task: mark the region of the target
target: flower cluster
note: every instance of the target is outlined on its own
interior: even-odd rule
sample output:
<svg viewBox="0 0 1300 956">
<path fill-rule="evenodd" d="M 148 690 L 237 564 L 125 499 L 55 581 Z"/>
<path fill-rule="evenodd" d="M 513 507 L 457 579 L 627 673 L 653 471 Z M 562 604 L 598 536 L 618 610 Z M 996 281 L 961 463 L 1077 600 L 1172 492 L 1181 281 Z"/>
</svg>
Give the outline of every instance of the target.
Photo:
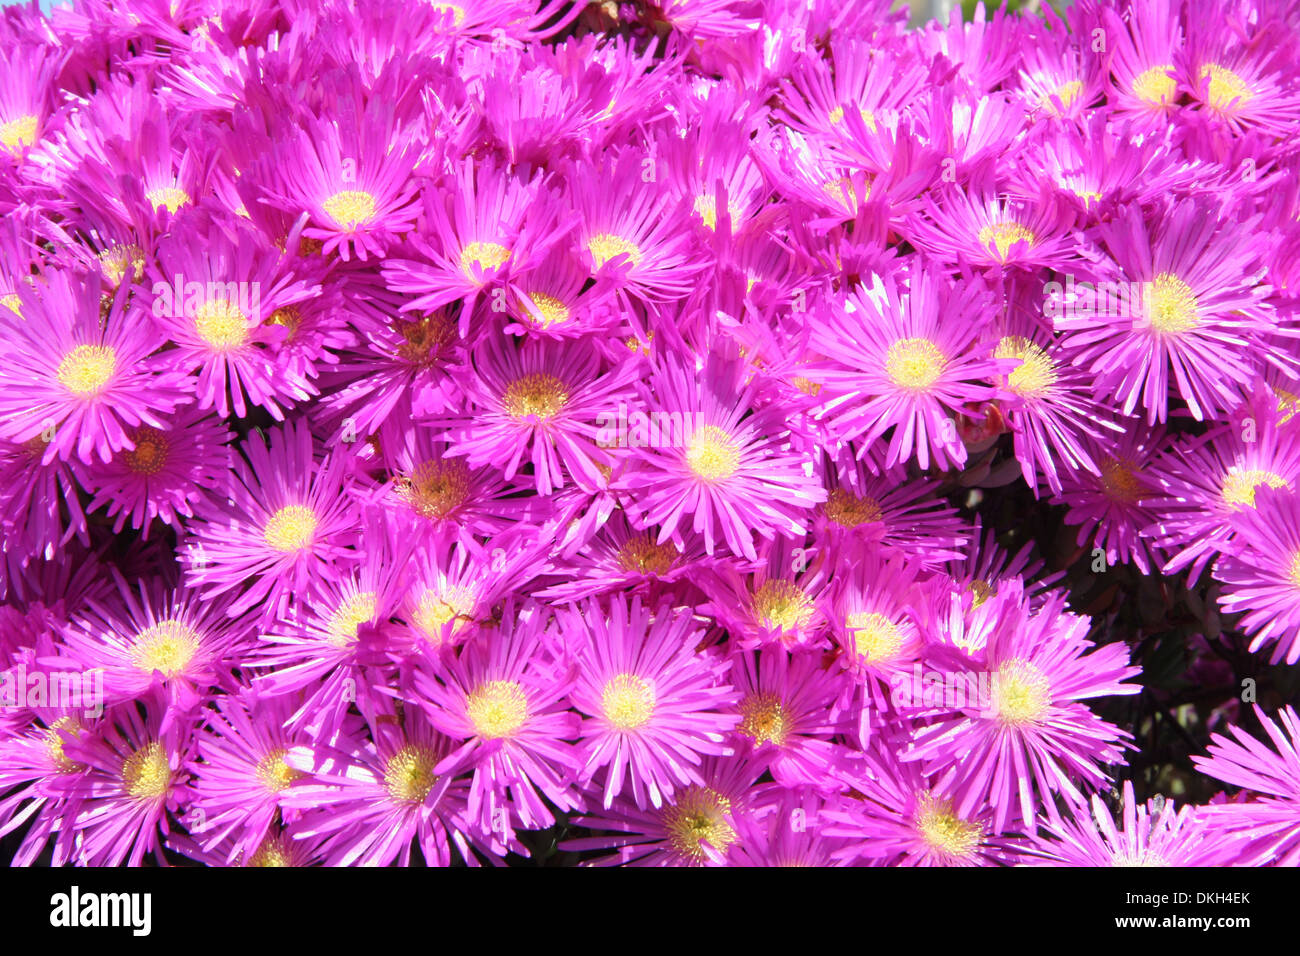
<svg viewBox="0 0 1300 956">
<path fill-rule="evenodd" d="M 1059 16 L 986 14 L 913 28 L 889 0 L 461 0 L 454 2 L 226 0 L 76 0 L 69 7 L 5 9 L 0 31 L 0 831 L 14 864 L 491 865 L 535 856 L 599 865 L 1262 865 L 1300 862 L 1300 724 L 1275 696 L 1224 699 L 1190 728 L 1165 673 L 1282 674 L 1300 655 L 1300 4 L 1229 0 L 1080 0 Z M 1078 580 L 1121 575 L 1195 606 L 1193 633 L 1124 625 L 1123 594 L 1084 599 Z M 1205 745 L 1191 756 L 1214 792 L 1166 801 L 1149 741 L 1171 725 Z"/>
</svg>

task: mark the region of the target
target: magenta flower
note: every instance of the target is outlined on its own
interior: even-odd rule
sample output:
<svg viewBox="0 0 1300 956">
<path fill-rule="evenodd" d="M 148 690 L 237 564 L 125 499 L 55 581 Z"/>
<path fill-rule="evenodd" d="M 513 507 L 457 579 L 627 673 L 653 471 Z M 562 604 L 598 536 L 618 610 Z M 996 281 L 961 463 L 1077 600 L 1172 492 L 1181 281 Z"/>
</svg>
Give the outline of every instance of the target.
<svg viewBox="0 0 1300 956">
<path fill-rule="evenodd" d="M 990 600 L 1001 612 L 1001 619 L 982 651 L 982 666 L 988 670 L 988 699 L 939 719 L 918 731 L 914 748 L 905 759 L 922 761 L 927 776 L 934 775 L 954 798 L 956 812 L 964 815 L 987 803 L 993 807 L 993 828 L 1002 833 L 1014 818 L 1030 828 L 1043 812 L 1052 823 L 1059 817 L 1053 798 L 1058 794 L 1077 806 L 1085 800 L 1075 781 L 1096 787 L 1105 780 L 1103 765 L 1121 763 L 1127 733 L 1095 716 L 1081 701 L 1098 696 L 1138 693 L 1139 685 L 1122 683 L 1142 670 L 1128 665 L 1129 651 L 1123 644 L 1094 647 L 1087 637 L 1088 621 L 1064 611 L 1064 601 L 1053 595 L 1036 611 L 1030 612 L 1019 589 L 1007 581 Z"/>
<path fill-rule="evenodd" d="M 967 460 L 952 417 L 966 405 L 994 397 L 993 389 L 981 383 L 999 372 L 986 344 L 979 341 L 986 321 L 984 290 L 976 281 L 950 287 L 934 273 L 918 269 L 907 278 L 911 287 L 902 287 L 892 278 L 873 277 L 871 284 L 854 291 L 841 307 L 831 307 L 812 329 L 812 345 L 828 357 L 829 365 L 814 376 L 827 387 L 822 413 L 838 438 L 856 442 L 860 453 L 892 428 L 886 467 L 915 458 L 924 470 L 932 459 L 941 470 Z"/>
<path fill-rule="evenodd" d="M 233 601 L 227 613 L 237 615 L 262 604 L 262 619 L 267 621 L 284 612 L 290 593 L 308 591 L 320 580 L 333 580 L 339 575 L 337 564 L 344 555 L 344 538 L 357 521 L 343 491 L 347 479 L 345 460 L 336 452 L 317 460 L 309 427 L 299 421 L 272 431 L 268 443 L 257 437 L 244 442 L 243 457 L 236 459 L 230 501 L 207 503 L 191 526 L 192 539 L 187 543 L 187 582 L 202 589 L 205 599 L 240 588 L 252 575 L 253 584 Z"/>
<path fill-rule="evenodd" d="M 1295 710 L 1289 707 L 1279 713 L 1281 728 L 1256 705 L 1256 714 L 1273 747 L 1233 725 L 1230 736 L 1213 734 L 1208 757 L 1194 756 L 1193 760 L 1200 771 L 1232 785 L 1245 788 L 1257 796 L 1245 802 L 1215 803 L 1203 809 L 1205 818 L 1248 842 L 1238 860 L 1240 864 L 1294 866 L 1300 859 L 1300 830 L 1296 826 L 1300 813 L 1300 722 Z"/>
<path fill-rule="evenodd" d="M 634 598 L 630 606 L 618 597 L 605 608 L 594 600 L 557 613 L 557 628 L 578 665 L 578 677 L 569 696 L 574 707 L 587 717 L 580 731 L 578 754 L 583 762 L 582 783 L 587 786 L 599 770 L 604 770 L 603 805 L 607 811 L 626 786 L 638 808 L 659 807 L 684 787 L 702 784 L 698 769 L 702 756 L 729 754 L 726 735 L 738 725 L 736 716 L 726 712 L 736 697 L 727 679 L 728 661 L 715 654 L 696 653 L 701 634 L 686 614 L 674 613 L 666 603 L 652 610 Z"/>
<path fill-rule="evenodd" d="M 642 394 L 644 422 L 657 423 L 655 438 L 647 430 L 644 442 L 629 434 L 631 462 L 614 487 L 628 494 L 628 508 L 636 528 L 659 527 L 657 543 L 685 540 L 680 527 L 689 516 L 692 530 L 703 535 L 706 553 L 712 554 L 723 541 L 730 552 L 755 560 L 754 532 L 769 540 L 779 533 L 803 534 L 806 515 L 826 494 L 805 467 L 799 436 L 794 434 L 775 407 L 757 406 L 755 385 L 745 382 L 745 362 L 714 352 L 698 374 L 679 359 L 665 363 Z M 606 441 L 618 441 L 606 423 Z"/>
<path fill-rule="evenodd" d="M 43 461 L 47 463 L 55 458 L 110 461 L 113 453 L 134 448 L 127 429 L 142 426 L 165 429 L 164 417 L 184 402 L 194 379 L 149 357 L 162 343 L 147 325 L 129 320 L 122 310 L 122 296 L 115 297 L 106 316 L 101 315 L 100 280 L 81 278 L 62 272 L 52 272 L 40 289 L 19 292 L 19 312 L 0 307 L 0 330 L 9 349 L 9 359 L 0 370 L 0 437 L 20 444 L 39 439 L 45 443 Z"/>
<path fill-rule="evenodd" d="M 1035 838 L 1028 852 L 1055 865 L 1137 867 L 1166 866 L 1223 866 L 1235 863 L 1240 851 L 1240 837 L 1234 838 L 1217 831 L 1202 809 L 1189 806 L 1176 807 L 1173 801 L 1160 797 L 1139 805 L 1135 800 L 1132 781 L 1124 781 L 1122 795 L 1122 816 L 1118 821 L 1098 795 L 1093 795 L 1090 809 L 1076 809 L 1071 820 L 1045 828 L 1051 836 Z"/>
<path fill-rule="evenodd" d="M 451 766 L 473 768 L 467 808 L 468 820 L 482 832 L 513 834 L 516 823 L 526 828 L 547 827 L 555 820 L 546 801 L 564 811 L 578 806 L 571 784 L 582 764 L 567 742 L 579 737 L 579 719 L 564 706 L 574 679 L 571 665 L 545 630 L 543 610 L 534 604 L 519 611 L 509 608 L 498 630 L 480 632 L 441 669 L 421 668 L 414 672 L 414 687 L 432 725 L 458 745 L 433 771 L 443 775 Z"/>
</svg>

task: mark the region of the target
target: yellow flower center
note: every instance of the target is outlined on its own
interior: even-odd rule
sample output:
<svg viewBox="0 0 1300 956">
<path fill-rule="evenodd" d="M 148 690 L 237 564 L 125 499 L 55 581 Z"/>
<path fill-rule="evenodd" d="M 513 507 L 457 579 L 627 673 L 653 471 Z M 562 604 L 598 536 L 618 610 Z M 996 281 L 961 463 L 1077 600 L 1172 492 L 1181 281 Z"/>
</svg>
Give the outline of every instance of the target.
<svg viewBox="0 0 1300 956">
<path fill-rule="evenodd" d="M 739 705 L 742 721 L 738 728 L 739 733 L 752 738 L 757 746 L 770 741 L 778 746 L 783 746 L 790 731 L 790 721 L 780 696 L 769 692 L 758 692 L 745 697 Z"/>
<path fill-rule="evenodd" d="M 145 196 L 150 202 L 155 212 L 161 207 L 165 207 L 169 213 L 174 214 L 182 206 L 190 202 L 191 198 L 184 190 L 174 187 L 158 187 L 148 191 Z"/>
<path fill-rule="evenodd" d="M 902 648 L 903 640 L 903 633 L 900 627 L 886 616 L 877 612 L 856 612 L 847 616 L 846 625 L 853 636 L 855 651 L 867 661 L 874 664 L 884 663 L 896 657 Z"/>
<path fill-rule="evenodd" d="M 435 312 L 414 321 L 396 319 L 393 326 L 402 336 L 404 340 L 397 348 L 397 355 L 405 361 L 419 368 L 433 367 L 443 356 L 444 350 L 453 344 L 459 336 L 454 322 L 441 312 Z"/>
<path fill-rule="evenodd" d="M 103 274 L 114 287 L 119 286 L 129 270 L 137 281 L 142 278 L 145 264 L 144 252 L 139 246 L 131 244 L 113 246 L 100 252 L 98 257 Z"/>
<path fill-rule="evenodd" d="M 527 699 L 520 684 L 514 681 L 497 680 L 486 683 L 469 695 L 467 702 L 467 714 L 478 735 L 489 740 L 511 736 L 523 725 L 529 715 Z"/>
<path fill-rule="evenodd" d="M 709 230 L 716 230 L 717 221 L 716 196 L 709 194 L 701 194 L 694 200 L 694 210 Z M 737 224 L 741 217 L 743 210 L 739 203 L 735 201 L 730 201 L 727 206 L 728 215 L 733 227 Z"/>
<path fill-rule="evenodd" d="M 469 467 L 462 458 L 451 458 L 421 462 L 410 475 L 397 478 L 394 483 L 399 497 L 417 514 L 430 519 L 445 519 L 466 501 L 471 483 Z"/>
<path fill-rule="evenodd" d="M 881 520 L 883 515 L 880 505 L 874 498 L 857 496 L 842 488 L 836 488 L 829 493 L 825 508 L 826 517 L 845 528 L 853 528 L 859 525 L 873 523 Z"/>
<path fill-rule="evenodd" d="M 435 754 L 427 748 L 408 744 L 391 756 L 385 764 L 384 780 L 387 791 L 394 803 L 419 804 L 424 802 L 439 777 L 433 772 L 437 762 Z"/>
<path fill-rule="evenodd" d="M 605 718 L 614 726 L 623 730 L 633 730 L 645 724 L 653 715 L 656 702 L 656 695 L 651 683 L 631 673 L 620 673 L 607 682 L 602 693 L 602 707 Z"/>
<path fill-rule="evenodd" d="M 1005 260 L 1012 246 L 1020 242 L 1024 242 L 1031 246 L 1035 243 L 1036 238 L 1032 231 L 1014 220 L 986 225 L 978 232 L 978 240 L 981 246 L 987 247 L 989 243 L 994 243 L 999 259 Z"/>
<path fill-rule="evenodd" d="M 1018 659 L 1014 659 L 1003 664 L 993 676 L 991 689 L 992 711 L 1001 723 L 1012 726 L 1021 726 L 1039 722 L 1046 713 L 1051 701 L 1051 688 L 1046 676 L 1034 664 Z"/>
<path fill-rule="evenodd" d="M 1165 106 L 1172 102 L 1176 94 L 1177 82 L 1170 73 L 1173 69 L 1172 64 L 1161 64 L 1144 70 L 1133 79 L 1132 92 L 1134 96 L 1152 105 Z"/>
<path fill-rule="evenodd" d="M 289 553 L 299 551 L 307 547 L 312 543 L 318 523 L 317 515 L 309 508 L 301 505 L 288 505 L 280 509 L 271 516 L 265 527 L 263 536 L 266 544 L 272 548 L 283 553 Z"/>
<path fill-rule="evenodd" d="M 1287 571 L 1288 578 L 1292 586 L 1300 590 L 1300 551 L 1297 551 L 1292 557 L 1289 563 Z"/>
<path fill-rule="evenodd" d="M 979 846 L 983 836 L 983 828 L 980 824 L 963 820 L 955 814 L 950 801 L 937 799 L 927 793 L 920 798 L 915 826 L 925 842 L 942 856 L 955 861 L 968 860 Z"/>
<path fill-rule="evenodd" d="M 1054 95 L 1063 108 L 1068 110 L 1082 92 L 1083 84 L 1080 80 L 1070 80 L 1050 92 L 1043 95 L 1041 102 L 1042 107 L 1056 113 L 1056 107 L 1052 100 Z"/>
<path fill-rule="evenodd" d="M 128 468 L 134 473 L 147 476 L 158 474 L 165 466 L 169 451 L 169 442 L 164 432 L 148 426 L 143 426 L 132 431 L 130 435 L 135 445 L 134 449 L 123 453 L 123 458 Z"/>
<path fill-rule="evenodd" d="M 431 0 L 430 4 L 435 11 L 441 14 L 451 13 L 454 27 L 459 27 L 463 24 L 466 14 L 465 10 L 461 6 L 436 0 Z"/>
<path fill-rule="evenodd" d="M 828 180 L 821 185 L 821 191 L 831 202 L 836 203 L 856 212 L 859 207 L 859 203 L 869 198 L 872 190 L 872 182 L 864 179 L 860 198 L 853 183 L 848 177 L 840 177 L 833 180 Z"/>
<path fill-rule="evenodd" d="M 295 306 L 285 306 L 275 310 L 267 321 L 270 324 L 284 327 L 287 331 L 284 342 L 291 342 L 296 335 L 302 323 L 302 314 Z"/>
<path fill-rule="evenodd" d="M 812 602 L 801 588 L 791 582 L 779 579 L 768 579 L 754 592 L 753 599 L 754 616 L 762 626 L 771 629 L 794 630 L 806 626 L 814 615 Z"/>
<path fill-rule="evenodd" d="M 592 256 L 597 270 L 611 260 L 621 255 L 627 255 L 632 266 L 639 266 L 643 259 L 643 253 L 637 245 L 622 237 L 612 234 L 604 233 L 592 237 L 588 242 L 588 248 Z"/>
<path fill-rule="evenodd" d="M 234 303 L 224 299 L 216 299 L 203 303 L 195 312 L 195 328 L 198 335 L 212 350 L 219 352 L 227 352 L 242 346 L 249 338 L 248 319 L 239 307 Z"/>
<path fill-rule="evenodd" d="M 374 196 L 364 190 L 341 190 L 328 198 L 322 203 L 322 207 L 341 229 L 351 230 L 368 223 L 374 218 L 377 208 Z"/>
<path fill-rule="evenodd" d="M 16 293 L 10 293 L 0 296 L 0 306 L 6 307 L 21 318 L 22 317 L 21 306 L 21 297 Z"/>
<path fill-rule="evenodd" d="M 1107 459 L 1100 464 L 1100 481 L 1103 493 L 1111 500 L 1123 504 L 1130 504 L 1135 502 L 1141 497 L 1142 485 L 1138 477 L 1138 469 L 1130 463 L 1114 459 Z"/>
<path fill-rule="evenodd" d="M 23 148 L 35 142 L 37 138 L 38 117 L 34 115 L 28 114 L 0 124 L 0 145 L 12 153 L 17 154 L 21 152 Z"/>
<path fill-rule="evenodd" d="M 891 382 L 900 389 L 915 392 L 926 392 L 941 376 L 948 362 L 938 347 L 927 338 L 911 338 L 896 341 L 890 346 L 886 356 L 885 371 Z"/>
<path fill-rule="evenodd" d="M 571 313 L 568 307 L 561 299 L 545 293 L 533 292 L 527 296 L 534 308 L 543 317 L 539 325 L 543 328 L 548 328 L 566 322 L 570 317 Z"/>
<path fill-rule="evenodd" d="M 253 867 L 288 867 L 293 866 L 294 853 L 292 843 L 289 838 L 282 836 L 266 838 L 249 859 L 248 866 Z"/>
<path fill-rule="evenodd" d="M 57 380 L 73 394 L 86 397 L 96 395 L 108 384 L 117 368 L 116 352 L 108 346 L 78 345 L 65 355 L 56 372 Z"/>
<path fill-rule="evenodd" d="M 969 591 L 973 594 L 972 605 L 974 608 L 978 608 L 990 598 L 996 591 L 996 586 L 990 582 L 980 579 L 974 579 L 968 586 Z"/>
<path fill-rule="evenodd" d="M 702 863 L 707 859 L 702 843 L 706 843 L 718 854 L 724 854 L 738 837 L 727 818 L 731 807 L 730 800 L 711 789 L 692 785 L 682 792 L 676 802 L 663 810 L 663 820 L 668 842 L 677 853 L 694 863 Z"/>
<path fill-rule="evenodd" d="M 1235 465 L 1229 468 L 1222 484 L 1222 500 L 1230 506 L 1242 506 L 1255 507 L 1255 498 L 1256 488 L 1262 485 L 1275 489 L 1287 488 L 1287 481 L 1276 473 L 1261 469 L 1248 469 Z"/>
<path fill-rule="evenodd" d="M 456 585 L 441 591 L 429 588 L 422 591 L 412 616 L 415 625 L 429 642 L 436 644 L 441 641 L 443 627 L 450 621 L 458 620 L 453 632 L 471 619 L 477 603 L 477 595 L 473 588 Z"/>
<path fill-rule="evenodd" d="M 256 775 L 263 786 L 269 793 L 279 793 L 304 776 L 301 772 L 289 766 L 284 758 L 288 752 L 282 748 L 268 753 L 258 764 L 256 770 Z"/>
<path fill-rule="evenodd" d="M 1247 82 L 1234 72 L 1218 64 L 1202 65 L 1198 78 L 1203 79 L 1208 75 L 1210 79 L 1208 86 L 1209 104 L 1216 110 L 1225 110 L 1235 103 L 1235 110 L 1245 106 L 1253 99 L 1255 94 Z"/>
<path fill-rule="evenodd" d="M 1148 291 L 1148 315 L 1151 326 L 1158 334 L 1178 334 L 1194 328 L 1199 324 L 1199 312 L 1196 297 L 1188 284 L 1170 273 L 1161 273 L 1151 282 Z"/>
<path fill-rule="evenodd" d="M 326 624 L 326 629 L 329 643 L 338 647 L 345 647 L 356 640 L 360 625 L 373 620 L 377 609 L 377 592 L 364 592 L 355 594 L 344 601 L 331 615 Z"/>
<path fill-rule="evenodd" d="M 646 574 L 664 575 L 669 571 L 678 556 L 678 551 L 669 543 L 660 544 L 655 542 L 649 534 L 629 537 L 619 550 L 616 563 L 624 570 Z"/>
<path fill-rule="evenodd" d="M 800 376 L 796 376 L 791 379 L 791 383 L 800 391 L 808 395 L 815 397 L 820 393 L 822 387 L 820 383 L 815 382 L 805 377 Z"/>
<path fill-rule="evenodd" d="M 482 273 L 500 268 L 511 256 L 511 251 L 506 247 L 497 243 L 476 241 L 468 243 L 461 251 L 460 264 L 464 274 L 470 281 L 476 281 L 475 266 Z"/>
<path fill-rule="evenodd" d="M 80 769 L 82 765 L 67 756 L 64 749 L 65 743 L 64 733 L 79 739 L 84 729 L 73 715 L 58 718 L 43 731 L 47 753 L 57 769 L 63 772 L 70 772 Z"/>
<path fill-rule="evenodd" d="M 122 765 L 121 778 L 127 793 L 132 797 L 139 800 L 154 800 L 162 797 L 168 792 L 171 782 L 171 771 L 167 755 L 159 742 L 151 741 L 142 748 L 129 756 Z"/>
<path fill-rule="evenodd" d="M 1026 338 L 1015 336 L 1001 338 L 995 350 L 995 357 L 999 359 L 1016 358 L 1022 363 L 1010 372 L 1007 379 L 1007 388 L 1026 399 L 1041 398 L 1057 380 L 1055 363 L 1041 347 Z"/>
<path fill-rule="evenodd" d="M 549 421 L 566 406 L 569 400 L 569 392 L 564 382 L 556 376 L 543 373 L 530 373 L 510 382 L 502 397 L 502 403 L 506 411 L 518 422 L 534 417 L 540 421 Z"/>
<path fill-rule="evenodd" d="M 686 457 L 687 465 L 694 474 L 705 481 L 714 482 L 726 480 L 736 473 L 740 466 L 741 450 L 737 442 L 724 429 L 714 426 L 704 426 L 695 430 L 687 444 Z"/>
<path fill-rule="evenodd" d="M 156 623 L 138 634 L 132 644 L 129 654 L 134 666 L 146 674 L 151 674 L 158 671 L 169 678 L 174 676 L 188 666 L 199 648 L 200 636 L 196 630 L 183 622 L 173 619 L 168 619 Z"/>
</svg>

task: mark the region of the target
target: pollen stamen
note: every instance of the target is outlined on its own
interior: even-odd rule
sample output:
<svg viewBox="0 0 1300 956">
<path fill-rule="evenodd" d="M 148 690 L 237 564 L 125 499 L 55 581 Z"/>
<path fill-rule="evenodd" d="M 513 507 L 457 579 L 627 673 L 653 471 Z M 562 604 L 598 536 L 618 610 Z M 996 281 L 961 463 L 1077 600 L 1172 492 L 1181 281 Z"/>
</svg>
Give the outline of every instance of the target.
<svg viewBox="0 0 1300 956">
<path fill-rule="evenodd" d="M 482 685 L 467 697 L 467 715 L 477 734 L 487 739 L 497 739 L 511 736 L 522 727 L 528 716 L 528 706 L 527 699 L 520 684 L 514 681 L 496 680 Z"/>
<path fill-rule="evenodd" d="M 500 268 L 511 257 L 511 250 L 499 243 L 473 241 L 463 247 L 460 257 L 460 266 L 465 276 L 471 281 L 480 281 L 475 273 L 475 266 L 480 275 Z"/>
<path fill-rule="evenodd" d="M 553 375 L 542 373 L 531 373 L 514 380 L 507 387 L 502 397 L 502 404 L 507 412 L 518 422 L 533 417 L 543 422 L 550 420 L 566 406 L 569 400 L 568 388 L 562 380 Z"/>
<path fill-rule="evenodd" d="M 631 266 L 639 266 L 643 260 L 643 254 L 640 248 L 633 242 L 617 235 L 604 233 L 589 238 L 588 248 L 593 258 L 596 269 L 600 269 L 608 262 L 621 255 L 626 255 Z"/>
<path fill-rule="evenodd" d="M 0 145 L 13 154 L 17 154 L 37 140 L 38 116 L 31 114 L 27 114 L 0 124 Z"/>
<path fill-rule="evenodd" d="M 1222 484 L 1222 499 L 1229 506 L 1244 506 L 1254 508 L 1257 487 L 1264 485 L 1274 489 L 1287 488 L 1287 481 L 1281 476 L 1265 469 L 1249 469 L 1234 465 L 1228 469 Z"/>
<path fill-rule="evenodd" d="M 891 381 L 897 388 L 912 392 L 924 392 L 930 389 L 944 372 L 947 360 L 936 344 L 925 338 L 910 338 L 896 341 L 890 346 L 886 356 L 885 371 Z"/>
<path fill-rule="evenodd" d="M 813 605 L 806 593 L 797 584 L 781 579 L 774 578 L 766 580 L 753 594 L 753 610 L 755 618 L 761 626 L 772 630 L 794 631 L 806 626 L 813 617 Z"/>
<path fill-rule="evenodd" d="M 632 536 L 620 547 L 616 561 L 622 570 L 645 574 L 664 575 L 670 570 L 679 555 L 675 547 L 668 543 L 658 544 L 649 534 Z"/>
<path fill-rule="evenodd" d="M 1001 339 L 995 349 L 994 356 L 999 359 L 1014 358 L 1020 360 L 1020 364 L 1010 372 L 1007 378 L 1007 389 L 1026 399 L 1041 398 L 1057 381 L 1056 365 L 1044 349 L 1027 338 L 1016 336 L 1009 336 Z"/>
<path fill-rule="evenodd" d="M 674 804 L 664 809 L 663 820 L 668 842 L 677 853 L 694 863 L 702 863 L 708 858 L 702 844 L 707 843 L 717 855 L 724 854 L 738 836 L 728 819 L 732 802 L 710 788 L 693 785 L 683 791 Z"/>
<path fill-rule="evenodd" d="M 147 675 L 157 671 L 170 678 L 182 671 L 190 664 L 197 652 L 201 641 L 199 633 L 192 627 L 179 620 L 167 619 L 156 623 L 140 632 L 132 643 L 129 653 L 133 665 Z"/>
<path fill-rule="evenodd" d="M 1231 106 L 1234 111 L 1246 106 L 1255 96 L 1253 89 L 1241 76 L 1223 66 L 1216 64 L 1204 64 L 1200 69 L 1198 78 L 1203 79 L 1209 75 L 1208 98 L 1210 106 L 1219 111 L 1228 110 Z"/>
<path fill-rule="evenodd" d="M 136 244 L 112 246 L 101 251 L 98 257 L 103 274 L 113 287 L 119 286 L 129 270 L 137 281 L 143 277 L 145 262 L 143 250 Z"/>
<path fill-rule="evenodd" d="M 827 518 L 846 529 L 881 521 L 883 514 L 880 504 L 874 498 L 857 496 L 842 488 L 836 488 L 829 493 L 827 502 L 824 507 Z"/>
<path fill-rule="evenodd" d="M 310 508 L 300 505 L 288 505 L 275 512 L 268 521 L 264 530 L 264 540 L 268 546 L 283 553 L 290 553 L 302 550 L 313 542 L 318 522 L 317 516 Z"/>
<path fill-rule="evenodd" d="M 171 771 L 167 755 L 160 743 L 152 740 L 142 748 L 128 756 L 122 765 L 121 778 L 124 788 L 130 796 L 138 800 L 155 800 L 164 796 L 171 787 Z"/>
<path fill-rule="evenodd" d="M 1026 227 L 1014 220 L 985 225 L 978 233 L 978 240 L 981 246 L 986 247 L 993 242 L 1000 260 L 1005 260 L 1010 250 L 1015 244 L 1023 242 L 1032 247 L 1036 240 L 1034 233 Z"/>
<path fill-rule="evenodd" d="M 162 471 L 168 459 L 170 445 L 166 433 L 151 427 L 143 426 L 129 432 L 135 447 L 123 453 L 123 458 L 127 466 L 133 473 L 146 476 L 153 476 Z"/>
<path fill-rule="evenodd" d="M 304 774 L 288 765 L 284 758 L 288 751 L 282 748 L 270 752 L 259 762 L 256 768 L 256 776 L 269 793 L 279 793 L 304 776 Z"/>
<path fill-rule="evenodd" d="M 738 706 L 743 719 L 738 728 L 739 733 L 753 739 L 757 746 L 769 741 L 779 747 L 784 745 L 790 730 L 790 720 L 780 696 L 770 692 L 756 692 L 743 699 Z"/>
<path fill-rule="evenodd" d="M 983 835 L 983 828 L 980 824 L 963 820 L 955 814 L 950 801 L 938 799 L 927 793 L 920 797 L 916 821 L 917 829 L 926 843 L 942 856 L 953 861 L 968 860 L 980 845 Z"/>
<path fill-rule="evenodd" d="M 161 207 L 165 207 L 170 214 L 175 214 L 180 207 L 191 202 L 191 198 L 187 192 L 175 186 L 169 187 L 158 187 L 148 191 L 145 196 L 150 202 L 155 212 Z"/>
<path fill-rule="evenodd" d="M 337 647 L 346 647 L 354 642 L 357 638 L 360 625 L 374 620 L 377 609 L 377 595 L 374 591 L 357 593 L 348 598 L 330 615 L 325 627 L 328 642 Z"/>
<path fill-rule="evenodd" d="M 99 394 L 112 378 L 117 366 L 116 352 L 109 346 L 78 345 L 65 355 L 56 372 L 57 380 L 73 394 L 85 397 Z"/>
<path fill-rule="evenodd" d="M 653 715 L 657 698 L 651 683 L 632 673 L 619 673 L 606 683 L 602 692 L 602 708 L 605 718 L 615 727 L 622 730 L 634 730 L 649 721 Z"/>
<path fill-rule="evenodd" d="M 1142 484 L 1138 477 L 1139 470 L 1133 463 L 1112 458 L 1100 463 L 1100 482 L 1103 494 L 1112 501 L 1121 504 L 1132 504 L 1140 499 L 1142 492 Z"/>
<path fill-rule="evenodd" d="M 1171 273 L 1162 273 L 1153 279 L 1148 291 L 1148 315 L 1151 327 L 1159 334 L 1173 335 L 1191 330 L 1199 325 L 1199 312 L 1197 299 L 1189 285 Z"/>
<path fill-rule="evenodd" d="M 368 192 L 360 190 L 341 190 L 323 201 L 322 207 L 341 229 L 351 230 L 369 223 L 376 214 L 377 206 L 374 196 Z"/>
<path fill-rule="evenodd" d="M 1043 672 L 1033 664 L 1020 659 L 1013 659 L 1001 665 L 993 677 L 991 690 L 992 712 L 1001 723 L 1015 727 L 1038 723 L 1044 716 L 1051 702 L 1051 686 Z"/>
<path fill-rule="evenodd" d="M 438 762 L 436 755 L 427 748 L 408 744 L 391 756 L 385 764 L 384 781 L 387 791 L 394 802 L 406 804 L 422 804 L 438 779 L 434 769 Z"/>
<path fill-rule="evenodd" d="M 224 353 L 239 348 L 249 339 L 249 323 L 248 318 L 237 304 L 225 299 L 215 299 L 202 303 L 195 312 L 195 330 L 200 339 L 214 351 Z"/>
<path fill-rule="evenodd" d="M 566 322 L 570 318 L 571 312 L 567 305 L 559 298 L 545 293 L 537 292 L 527 294 L 526 299 L 530 301 L 535 311 L 541 315 L 539 326 L 544 329 Z M 529 319 L 535 318 L 529 313 Z"/>
<path fill-rule="evenodd" d="M 84 729 L 75 716 L 68 715 L 59 718 L 49 725 L 43 732 L 47 752 L 51 760 L 60 772 L 69 772 L 81 769 L 83 765 L 67 756 L 64 749 L 65 743 L 65 734 L 79 739 Z"/>
<path fill-rule="evenodd" d="M 853 637 L 855 650 L 864 660 L 872 664 L 886 663 L 898 656 L 903 644 L 903 633 L 900 627 L 885 615 L 877 612 L 856 612 L 849 615 L 846 620 L 847 627 Z"/>
<path fill-rule="evenodd" d="M 741 448 L 734 438 L 722 428 L 710 425 L 698 428 L 688 442 L 685 456 L 688 467 L 698 477 L 709 482 L 723 481 L 734 475 L 740 467 Z"/>
<path fill-rule="evenodd" d="M 420 462 L 408 476 L 401 476 L 394 480 L 397 496 L 402 500 L 418 515 L 433 520 L 445 519 L 466 502 L 471 484 L 470 469 L 461 457 Z"/>
<path fill-rule="evenodd" d="M 1170 73 L 1173 69 L 1172 64 L 1162 64 L 1145 69 L 1133 79 L 1132 92 L 1135 97 L 1156 106 L 1165 106 L 1171 103 L 1176 95 L 1177 83 Z"/>
</svg>

